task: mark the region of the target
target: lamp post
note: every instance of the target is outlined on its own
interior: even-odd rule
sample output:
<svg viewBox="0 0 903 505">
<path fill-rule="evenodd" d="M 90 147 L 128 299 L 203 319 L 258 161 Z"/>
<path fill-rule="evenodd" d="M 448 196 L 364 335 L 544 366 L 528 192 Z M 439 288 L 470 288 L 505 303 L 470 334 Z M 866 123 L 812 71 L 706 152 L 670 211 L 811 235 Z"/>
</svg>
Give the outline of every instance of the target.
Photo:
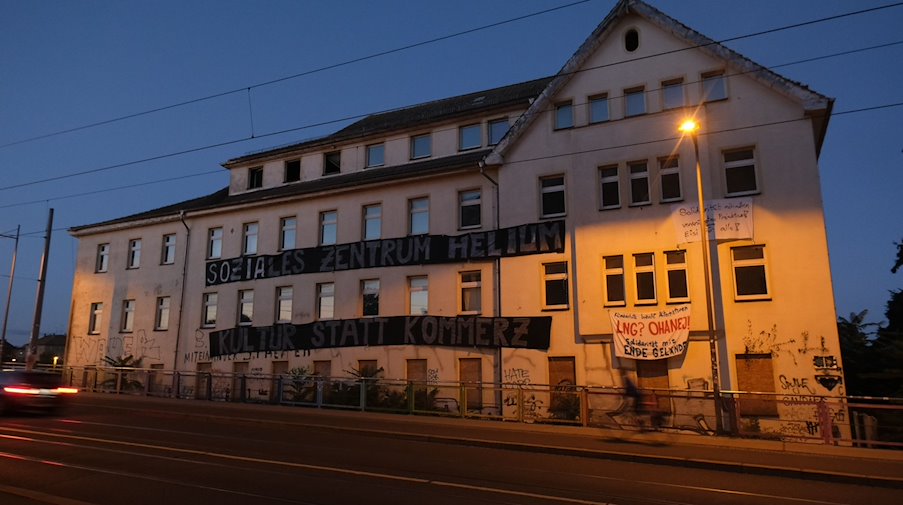
<svg viewBox="0 0 903 505">
<path fill-rule="evenodd" d="M 711 263 L 709 249 L 708 226 L 706 217 L 702 177 L 697 134 L 700 126 L 692 119 L 688 119 L 680 125 L 679 130 L 692 139 L 694 150 L 700 226 L 700 236 L 704 270 L 707 329 L 710 352 L 711 370 L 713 386 L 713 396 L 715 411 L 716 432 L 723 433 L 721 391 L 718 364 L 717 346 L 714 325 L 714 313 L 711 276 Z"/>
</svg>

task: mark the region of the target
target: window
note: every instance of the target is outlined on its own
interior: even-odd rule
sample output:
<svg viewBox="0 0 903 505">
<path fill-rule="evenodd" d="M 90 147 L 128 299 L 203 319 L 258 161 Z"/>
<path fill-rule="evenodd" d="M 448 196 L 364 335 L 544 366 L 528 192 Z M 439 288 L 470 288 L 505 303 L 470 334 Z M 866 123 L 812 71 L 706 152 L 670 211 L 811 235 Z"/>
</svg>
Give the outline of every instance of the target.
<svg viewBox="0 0 903 505">
<path fill-rule="evenodd" d="M 601 209 L 612 209 L 620 207 L 620 198 L 619 171 L 618 166 L 599 167 L 601 190 Z"/>
<path fill-rule="evenodd" d="M 409 200 L 409 235 L 417 235 L 429 233 L 429 199 L 425 197 Z"/>
<path fill-rule="evenodd" d="M 289 323 L 292 321 L 293 289 L 291 286 L 276 287 L 276 311 L 275 318 L 277 323 Z"/>
<path fill-rule="evenodd" d="M 726 80 L 723 71 L 718 71 L 702 74 L 703 101 L 712 101 L 727 99 Z"/>
<path fill-rule="evenodd" d="M 381 205 L 377 204 L 369 205 L 363 207 L 363 213 L 362 240 L 373 240 L 381 238 Z"/>
<path fill-rule="evenodd" d="M 128 299 L 123 301 L 121 319 L 121 325 L 120 330 L 123 332 L 132 332 L 134 329 L 134 322 L 135 300 L 130 300 Z"/>
<path fill-rule="evenodd" d="M 609 103 L 607 93 L 589 98 L 589 123 L 595 123 L 604 122 L 610 120 L 609 107 Z"/>
<path fill-rule="evenodd" d="M 661 202 L 672 202 L 682 200 L 682 195 L 679 165 L 679 159 L 676 155 L 671 157 L 665 158 L 659 160 L 659 171 L 661 190 Z"/>
<path fill-rule="evenodd" d="M 573 106 L 571 102 L 557 104 L 555 107 L 555 122 L 554 126 L 555 130 L 572 128 L 574 126 L 573 111 Z"/>
<path fill-rule="evenodd" d="M 551 217 L 562 216 L 566 214 L 565 203 L 565 184 L 563 175 L 540 178 L 541 188 L 541 218 Z"/>
<path fill-rule="evenodd" d="M 176 234 L 168 234 L 163 236 L 162 243 L 161 260 L 161 264 L 165 265 L 174 264 L 175 260 L 176 244 Z"/>
<path fill-rule="evenodd" d="M 218 293 L 203 293 L 203 304 L 202 327 L 212 327 L 216 325 L 217 317 Z"/>
<path fill-rule="evenodd" d="M 508 118 L 493 120 L 488 122 L 488 145 L 494 145 L 498 144 L 507 132 L 509 128 Z"/>
<path fill-rule="evenodd" d="M 482 360 L 479 358 L 459 358 L 459 382 L 466 385 L 464 391 L 464 395 L 466 399 L 465 408 L 469 410 L 474 410 L 478 411 L 483 408 L 482 371 Z"/>
<path fill-rule="evenodd" d="M 683 79 L 676 79 L 674 80 L 666 81 L 662 83 L 662 101 L 663 109 L 671 109 L 683 107 L 685 104 Z"/>
<path fill-rule="evenodd" d="M 624 42 L 625 48 L 628 52 L 634 52 L 638 48 L 639 44 L 639 37 L 638 33 L 636 29 L 629 29 L 625 34 Z"/>
<path fill-rule="evenodd" d="M 481 147 L 482 143 L 482 128 L 480 124 L 474 124 L 472 125 L 463 126 L 459 128 L 459 150 L 467 150 Z"/>
<path fill-rule="evenodd" d="M 727 151 L 723 152 L 726 183 L 726 194 L 729 196 L 734 196 L 750 194 L 758 192 L 755 155 L 754 149 L 750 147 L 736 150 Z"/>
<path fill-rule="evenodd" d="M 477 189 L 459 192 L 459 229 L 475 228 L 481 226 L 481 191 Z"/>
<path fill-rule="evenodd" d="M 668 297 L 667 301 L 670 303 L 689 301 L 688 280 L 686 258 L 685 250 L 665 251 L 666 268 L 668 287 Z"/>
<path fill-rule="evenodd" d="M 207 258 L 210 259 L 217 259 L 222 257 L 222 248 L 223 230 L 220 226 L 216 228 L 209 228 L 208 233 Z"/>
<path fill-rule="evenodd" d="M 168 330 L 170 314 L 170 297 L 157 297 L 156 312 L 154 326 L 154 330 Z"/>
<path fill-rule="evenodd" d="M 263 187 L 263 168 L 261 167 L 248 168 L 248 189 L 255 189 Z"/>
<path fill-rule="evenodd" d="M 97 248 L 97 254 L 95 268 L 95 272 L 107 272 L 109 267 L 109 263 L 110 243 L 105 243 L 103 244 L 99 244 Z"/>
<path fill-rule="evenodd" d="M 379 301 L 380 281 L 377 279 L 368 279 L 361 282 L 362 306 L 362 314 L 364 317 L 377 316 L 379 315 Z"/>
<path fill-rule="evenodd" d="M 374 144 L 366 147 L 366 167 L 372 167 L 383 166 L 385 162 L 385 144 Z"/>
<path fill-rule="evenodd" d="M 88 334 L 99 334 L 102 322 L 103 310 L 103 303 L 99 302 L 91 303 L 90 309 L 88 329 Z"/>
<path fill-rule="evenodd" d="M 761 393 L 775 393 L 774 371 L 771 353 L 755 354 L 735 354 L 737 377 L 738 390 Z M 739 394 L 739 400 L 740 414 L 746 416 L 767 416 L 774 417 L 778 416 L 778 403 L 774 397 L 769 395 L 749 395 Z"/>
<path fill-rule="evenodd" d="M 428 303 L 429 299 L 428 282 L 428 277 L 424 276 L 420 277 L 410 277 L 408 281 L 409 307 L 409 314 L 414 315 L 424 315 L 428 313 Z"/>
<path fill-rule="evenodd" d="M 631 205 L 643 205 L 650 204 L 649 179 L 648 170 L 646 162 L 629 163 L 631 196 Z"/>
<path fill-rule="evenodd" d="M 363 359 L 358 361 L 358 371 L 361 377 L 376 377 L 383 370 L 378 367 L 378 361 L 376 360 Z"/>
<path fill-rule="evenodd" d="M 568 307 L 569 300 L 568 291 L 567 262 L 551 263 L 543 264 L 543 309 L 564 309 Z"/>
<path fill-rule="evenodd" d="M 321 283 L 317 285 L 317 318 L 321 320 L 332 319 L 335 317 L 335 283 Z"/>
<path fill-rule="evenodd" d="M 320 212 L 320 245 L 332 245 L 336 243 L 337 237 L 337 211 Z"/>
<path fill-rule="evenodd" d="M 645 95 L 645 91 L 643 87 L 629 89 L 624 91 L 625 99 L 625 116 L 627 117 L 645 114 L 646 112 Z"/>
<path fill-rule="evenodd" d="M 605 298 L 605 306 L 622 306 L 626 304 L 625 283 L 625 277 L 623 256 L 619 255 L 615 256 L 607 256 L 603 258 L 604 268 Z"/>
<path fill-rule="evenodd" d="M 761 300 L 770 298 L 767 276 L 764 246 L 757 245 L 755 246 L 736 247 L 731 249 L 732 255 L 732 266 L 734 273 L 735 300 Z"/>
<path fill-rule="evenodd" d="M 238 325 L 243 326 L 251 325 L 253 320 L 254 300 L 254 290 L 238 290 Z"/>
<path fill-rule="evenodd" d="M 425 158 L 431 156 L 431 134 L 423 134 L 411 138 L 411 159 Z"/>
<path fill-rule="evenodd" d="M 461 303 L 460 308 L 461 314 L 481 314 L 481 271 L 460 272 Z"/>
<path fill-rule="evenodd" d="M 139 268 L 140 264 L 141 248 L 141 239 L 134 239 L 129 241 L 129 247 L 127 265 L 127 269 L 134 269 Z"/>
<path fill-rule="evenodd" d="M 324 154 L 323 175 L 330 175 L 339 174 L 341 171 L 341 151 L 332 151 Z"/>
<path fill-rule="evenodd" d="M 654 253 L 641 253 L 634 255 L 634 271 L 636 286 L 636 304 L 652 304 L 656 303 L 656 287 L 654 263 Z"/>
<path fill-rule="evenodd" d="M 258 236 L 258 223 L 254 222 L 255 223 L 247 223 L 243 225 L 243 255 L 252 255 L 257 254 Z"/>
<path fill-rule="evenodd" d="M 280 219 L 280 244 L 279 246 L 280 250 L 287 250 L 294 249 L 296 245 L 296 236 L 297 220 L 293 217 L 285 217 Z"/>
<path fill-rule="evenodd" d="M 288 183 L 291 182 L 296 182 L 301 180 L 301 160 L 290 160 L 285 162 L 284 169 L 284 182 Z"/>
</svg>

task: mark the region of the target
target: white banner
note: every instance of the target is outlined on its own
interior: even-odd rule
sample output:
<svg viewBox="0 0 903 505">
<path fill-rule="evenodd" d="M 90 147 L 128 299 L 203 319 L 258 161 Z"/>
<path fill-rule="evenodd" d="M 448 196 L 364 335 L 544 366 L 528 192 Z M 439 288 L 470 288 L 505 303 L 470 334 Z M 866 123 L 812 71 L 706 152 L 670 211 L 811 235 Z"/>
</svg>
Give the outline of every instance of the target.
<svg viewBox="0 0 903 505">
<path fill-rule="evenodd" d="M 739 198 L 712 200 L 706 202 L 706 222 L 708 226 L 709 240 L 722 239 L 753 239 L 753 205 L 751 197 Z M 698 204 L 680 204 L 672 206 L 672 214 L 676 229 L 678 243 L 700 242 L 699 217 Z"/>
<path fill-rule="evenodd" d="M 615 353 L 617 357 L 648 360 L 663 359 L 684 353 L 687 347 L 690 324 L 690 305 L 682 305 L 674 308 L 649 312 L 631 312 L 609 311 L 613 329 Z"/>
</svg>

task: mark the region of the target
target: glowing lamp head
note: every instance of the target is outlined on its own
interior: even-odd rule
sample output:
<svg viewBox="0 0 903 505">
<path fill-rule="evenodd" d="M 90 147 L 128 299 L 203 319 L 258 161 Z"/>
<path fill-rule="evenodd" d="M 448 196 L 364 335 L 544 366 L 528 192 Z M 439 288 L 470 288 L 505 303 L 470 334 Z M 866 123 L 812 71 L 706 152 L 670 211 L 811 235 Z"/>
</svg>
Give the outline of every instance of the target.
<svg viewBox="0 0 903 505">
<path fill-rule="evenodd" d="M 695 134 L 699 129 L 699 124 L 695 120 L 691 119 L 686 119 L 679 127 L 680 131 L 685 134 Z"/>
</svg>

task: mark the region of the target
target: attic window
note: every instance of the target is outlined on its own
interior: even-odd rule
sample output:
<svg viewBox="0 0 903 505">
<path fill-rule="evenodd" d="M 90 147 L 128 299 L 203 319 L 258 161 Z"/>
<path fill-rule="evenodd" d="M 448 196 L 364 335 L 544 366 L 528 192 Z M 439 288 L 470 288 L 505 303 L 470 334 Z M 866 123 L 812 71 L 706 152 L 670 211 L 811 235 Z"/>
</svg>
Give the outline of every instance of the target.
<svg viewBox="0 0 903 505">
<path fill-rule="evenodd" d="M 638 33 L 635 29 L 631 29 L 626 32 L 624 40 L 625 48 L 628 52 L 633 52 L 638 48 L 639 44 L 639 37 Z"/>
<path fill-rule="evenodd" d="M 331 175 L 340 173 L 341 169 L 341 151 L 332 151 L 324 154 L 324 158 L 323 175 Z"/>
<path fill-rule="evenodd" d="M 263 187 L 263 167 L 255 167 L 253 168 L 249 168 L 248 173 L 248 189 L 255 189 Z"/>
</svg>

